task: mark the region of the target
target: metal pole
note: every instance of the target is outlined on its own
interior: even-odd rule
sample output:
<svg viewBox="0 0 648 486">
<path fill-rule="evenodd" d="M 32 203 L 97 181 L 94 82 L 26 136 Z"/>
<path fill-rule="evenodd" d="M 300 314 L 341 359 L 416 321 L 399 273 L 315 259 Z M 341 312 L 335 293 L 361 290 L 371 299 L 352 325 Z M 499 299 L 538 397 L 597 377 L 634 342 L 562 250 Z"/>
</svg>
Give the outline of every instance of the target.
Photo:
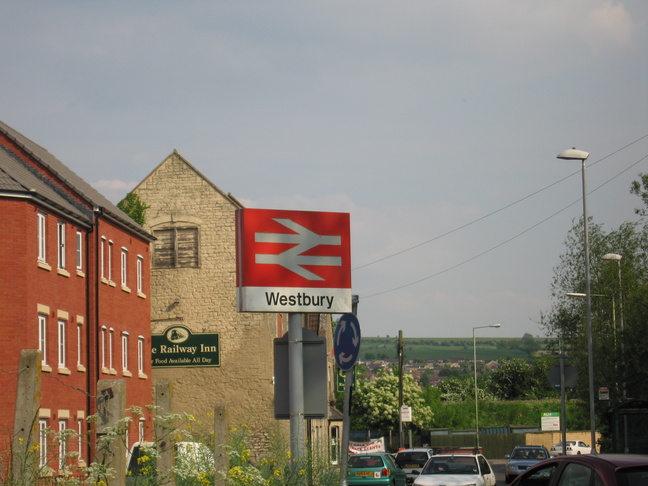
<svg viewBox="0 0 648 486">
<path fill-rule="evenodd" d="M 564 360 L 564 355 L 561 351 L 560 358 L 560 385 L 561 407 L 560 425 L 561 429 L 562 455 L 565 456 L 566 454 L 566 413 L 565 390 Z"/>
<path fill-rule="evenodd" d="M 350 427 L 350 413 L 351 391 L 353 380 L 354 367 L 350 370 L 345 372 L 345 389 L 343 411 L 343 426 L 342 441 L 340 459 L 340 486 L 347 486 L 348 482 L 347 477 Z"/>
<path fill-rule="evenodd" d="M 345 372 L 345 386 L 343 410 L 343 417 L 342 440 L 340 458 L 340 486 L 348 486 L 347 476 L 349 447 L 350 425 L 351 391 L 353 380 L 353 374 L 355 369 L 355 365 L 350 370 Z M 359 299 L 358 295 L 352 295 L 352 313 L 357 316 Z"/>
<path fill-rule="evenodd" d="M 402 419 L 401 410 L 403 406 L 403 332 L 401 329 L 399 332 L 398 348 L 399 368 L 399 387 L 398 406 L 399 428 L 399 447 L 404 449 L 404 443 L 403 424 Z"/>
<path fill-rule="evenodd" d="M 473 356 L 474 378 L 474 386 L 475 408 L 475 424 L 476 444 L 477 450 L 478 452 L 480 447 L 479 432 L 478 407 L 478 395 L 477 380 L 476 357 L 476 346 L 475 327 L 473 327 Z"/>
<path fill-rule="evenodd" d="M 289 333 L 288 350 L 289 372 L 289 395 L 290 429 L 290 443 L 292 459 L 294 461 L 305 458 L 304 423 L 303 356 L 302 325 L 302 315 L 299 313 L 289 313 Z"/>
<path fill-rule="evenodd" d="M 590 280 L 590 263 L 589 246 L 588 223 L 587 198 L 586 169 L 586 159 L 582 159 L 582 178 L 584 230 L 584 255 L 586 288 L 587 335 L 588 355 L 589 400 L 590 416 L 591 453 L 596 455 L 596 429 L 595 406 L 594 383 L 593 337 Z"/>
</svg>

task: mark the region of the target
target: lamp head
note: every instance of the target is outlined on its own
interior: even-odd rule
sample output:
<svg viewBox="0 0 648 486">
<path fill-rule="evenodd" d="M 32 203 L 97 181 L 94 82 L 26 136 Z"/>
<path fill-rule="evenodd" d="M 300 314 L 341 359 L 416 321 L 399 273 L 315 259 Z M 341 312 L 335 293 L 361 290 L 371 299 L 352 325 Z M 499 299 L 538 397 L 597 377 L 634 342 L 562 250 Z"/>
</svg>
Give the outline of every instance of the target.
<svg viewBox="0 0 648 486">
<path fill-rule="evenodd" d="M 572 149 L 568 149 L 561 152 L 557 155 L 557 159 L 572 160 L 580 160 L 584 161 L 591 155 L 587 152 L 573 148 Z"/>
<path fill-rule="evenodd" d="M 492 324 L 488 327 L 498 328 L 502 326 L 501 325 L 500 323 L 494 323 L 496 324 Z"/>
<path fill-rule="evenodd" d="M 602 259 L 605 260 L 615 260 L 619 261 L 623 258 L 622 255 L 612 253 L 608 253 L 608 254 L 603 255 Z"/>
</svg>

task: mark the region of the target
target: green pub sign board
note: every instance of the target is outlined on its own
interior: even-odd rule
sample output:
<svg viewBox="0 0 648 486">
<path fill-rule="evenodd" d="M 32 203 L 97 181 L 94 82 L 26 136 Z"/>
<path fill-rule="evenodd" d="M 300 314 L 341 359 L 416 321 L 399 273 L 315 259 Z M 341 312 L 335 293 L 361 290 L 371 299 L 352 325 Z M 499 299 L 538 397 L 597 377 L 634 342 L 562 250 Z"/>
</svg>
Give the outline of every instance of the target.
<svg viewBox="0 0 648 486">
<path fill-rule="evenodd" d="M 185 326 L 176 325 L 167 328 L 163 334 L 152 334 L 152 367 L 157 368 L 182 367 L 220 367 L 219 334 L 215 333 L 193 333 Z"/>
</svg>

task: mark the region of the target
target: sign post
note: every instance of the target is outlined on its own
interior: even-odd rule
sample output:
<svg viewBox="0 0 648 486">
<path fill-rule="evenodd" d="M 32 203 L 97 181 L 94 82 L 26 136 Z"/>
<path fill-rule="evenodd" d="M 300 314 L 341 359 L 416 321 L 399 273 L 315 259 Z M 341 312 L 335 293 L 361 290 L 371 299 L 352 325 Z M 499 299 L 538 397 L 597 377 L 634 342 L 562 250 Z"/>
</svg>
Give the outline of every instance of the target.
<svg viewBox="0 0 648 486">
<path fill-rule="evenodd" d="M 294 461 L 305 457 L 304 437 L 304 415 L 302 313 L 342 313 L 351 311 L 350 219 L 348 213 L 341 213 L 254 209 L 243 208 L 236 211 L 237 251 L 237 303 L 239 312 L 276 312 L 289 314 L 288 371 L 291 442 L 291 453 Z"/>
<path fill-rule="evenodd" d="M 353 381 L 353 369 L 359 354 L 361 339 L 360 323 L 354 314 L 344 314 L 339 320 L 335 331 L 334 342 L 334 352 L 336 363 L 340 369 L 345 373 L 345 385 L 343 415 L 342 449 L 340 457 L 340 484 L 344 486 L 348 485 L 347 478 L 348 457 L 349 449 L 351 388 Z"/>
</svg>

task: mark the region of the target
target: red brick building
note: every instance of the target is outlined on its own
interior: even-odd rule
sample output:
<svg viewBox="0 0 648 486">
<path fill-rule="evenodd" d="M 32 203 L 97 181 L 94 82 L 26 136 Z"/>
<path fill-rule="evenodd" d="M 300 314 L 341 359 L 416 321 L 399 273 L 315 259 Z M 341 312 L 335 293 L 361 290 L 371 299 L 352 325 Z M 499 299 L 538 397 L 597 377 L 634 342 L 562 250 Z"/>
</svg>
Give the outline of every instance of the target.
<svg viewBox="0 0 648 486">
<path fill-rule="evenodd" d="M 151 235 L 48 152 L 4 123 L 0 122 L 0 225 L 2 229 L 0 251 L 0 390 L 0 440 L 5 451 L 13 434 L 20 352 L 24 349 L 38 349 L 42 351 L 40 401 L 37 420 L 39 429 L 56 431 L 70 429 L 81 434 L 63 445 L 65 452 L 78 451 L 80 464 L 91 462 L 93 447 L 87 418 L 97 410 L 97 381 L 103 379 L 124 379 L 127 407 L 134 405 L 144 408 L 152 403 L 150 343 L 150 252 Z M 61 444 L 47 444 L 45 434 L 40 434 L 40 462 L 56 470 Z M 128 436 L 129 444 L 151 434 L 148 414 L 143 420 L 131 424 Z"/>
</svg>

